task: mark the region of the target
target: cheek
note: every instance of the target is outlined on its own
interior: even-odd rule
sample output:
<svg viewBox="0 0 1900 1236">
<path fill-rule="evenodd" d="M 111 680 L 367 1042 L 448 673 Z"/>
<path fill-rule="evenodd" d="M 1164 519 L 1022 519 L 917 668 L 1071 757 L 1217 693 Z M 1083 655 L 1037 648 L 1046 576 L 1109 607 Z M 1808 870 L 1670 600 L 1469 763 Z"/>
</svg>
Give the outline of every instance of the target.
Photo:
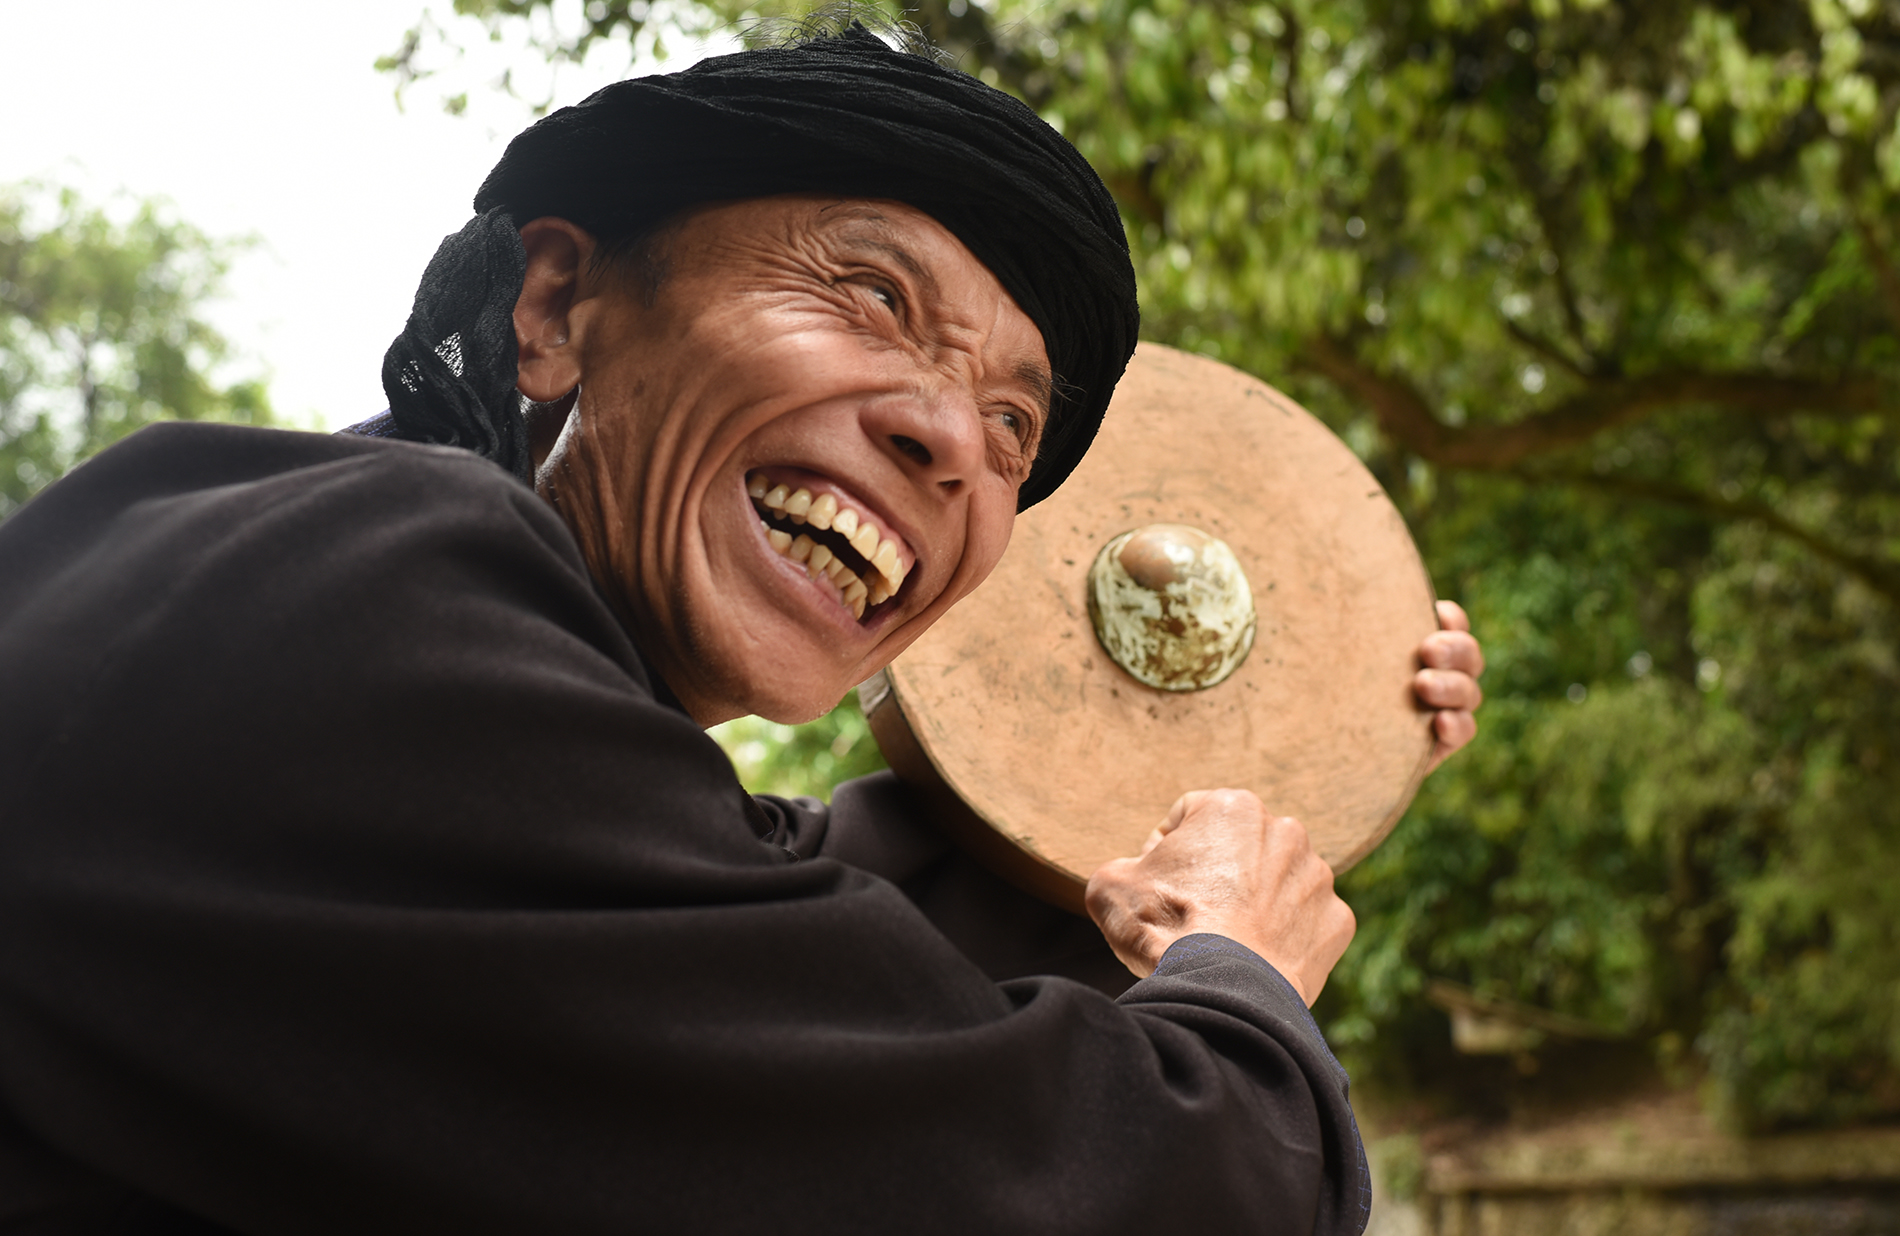
<svg viewBox="0 0 1900 1236">
<path fill-rule="evenodd" d="M 958 574 L 958 596 L 966 595 L 985 580 L 1000 561 L 1008 545 L 1015 519 L 1017 494 L 1015 486 L 994 478 L 987 478 L 971 501 L 965 546 Z"/>
<path fill-rule="evenodd" d="M 624 533 L 626 519 L 638 509 L 642 479 L 637 469 L 627 465 L 649 453 L 632 408 L 621 392 L 611 389 L 582 391 L 579 424 L 569 459 L 572 478 L 588 488 L 602 514 L 611 519 L 610 529 L 617 539 Z"/>
</svg>

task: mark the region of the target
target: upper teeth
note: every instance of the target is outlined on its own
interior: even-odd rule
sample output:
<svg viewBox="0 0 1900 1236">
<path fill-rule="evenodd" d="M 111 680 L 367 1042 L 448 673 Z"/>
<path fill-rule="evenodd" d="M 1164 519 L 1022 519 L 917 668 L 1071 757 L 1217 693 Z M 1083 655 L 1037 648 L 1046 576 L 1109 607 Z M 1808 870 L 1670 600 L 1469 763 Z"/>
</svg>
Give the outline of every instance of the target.
<svg viewBox="0 0 1900 1236">
<path fill-rule="evenodd" d="M 897 538 L 883 535 L 871 516 L 842 504 L 829 492 L 814 496 L 808 488 L 791 489 L 787 485 L 773 483 L 761 473 L 750 474 L 746 487 L 750 497 L 772 512 L 781 513 L 791 522 L 840 535 L 876 572 L 864 581 L 842 563 L 829 547 L 803 534 L 795 535 L 766 526 L 768 542 L 775 551 L 805 566 L 813 579 L 824 573 L 839 588 L 840 596 L 856 617 L 861 618 L 867 607 L 878 605 L 899 591 L 908 573 Z"/>
</svg>

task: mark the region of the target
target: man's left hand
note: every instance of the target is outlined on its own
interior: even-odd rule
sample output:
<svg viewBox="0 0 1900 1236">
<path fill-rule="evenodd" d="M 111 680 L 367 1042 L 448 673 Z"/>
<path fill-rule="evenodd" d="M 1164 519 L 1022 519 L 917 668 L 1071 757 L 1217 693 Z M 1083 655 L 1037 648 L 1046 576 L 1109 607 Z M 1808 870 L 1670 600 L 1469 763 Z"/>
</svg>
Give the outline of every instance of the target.
<svg viewBox="0 0 1900 1236">
<path fill-rule="evenodd" d="M 1477 729 L 1474 713 L 1484 698 L 1477 681 L 1484 669 L 1483 650 L 1471 633 L 1468 614 L 1455 602 L 1440 600 L 1435 605 L 1441 629 L 1425 638 L 1417 653 L 1421 668 L 1414 678 L 1414 692 L 1423 706 L 1434 710 L 1433 727 L 1437 742 L 1431 765 L 1432 770 L 1474 738 Z"/>
</svg>

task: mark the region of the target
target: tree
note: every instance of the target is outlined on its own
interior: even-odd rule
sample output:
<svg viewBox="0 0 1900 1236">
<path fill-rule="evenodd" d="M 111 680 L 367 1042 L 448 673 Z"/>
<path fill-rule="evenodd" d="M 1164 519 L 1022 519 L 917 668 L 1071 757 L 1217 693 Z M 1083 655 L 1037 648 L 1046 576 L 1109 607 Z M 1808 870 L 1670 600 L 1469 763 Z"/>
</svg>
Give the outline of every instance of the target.
<svg viewBox="0 0 1900 1236">
<path fill-rule="evenodd" d="M 844 702 L 825 717 L 801 726 L 787 726 L 755 717 L 740 718 L 713 728 L 712 734 L 728 752 L 743 783 L 755 793 L 828 798 L 836 783 L 883 769 L 884 762 L 854 697 Z"/>
<path fill-rule="evenodd" d="M 1217 356 L 1292 390 L 1358 449 L 1405 511 L 1443 593 L 1466 602 L 1492 656 L 1484 735 L 1432 781 L 1391 841 L 1343 882 L 1362 930 L 1320 1009 L 1335 1043 L 1361 1065 L 1414 1083 L 1445 1065 L 1445 1023 L 1424 999 L 1434 978 L 1571 1017 L 1640 1045 L 1676 1075 L 1705 1077 L 1721 1108 L 1751 1127 L 1900 1113 L 1900 888 L 1881 874 L 1900 869 L 1900 271 L 1900 2 L 1884 0 L 1302 0 L 1208 4 L 1197 0 L 920 0 L 911 18 L 969 69 L 1025 98 L 1074 141 L 1118 195 L 1136 254 L 1147 337 Z M 656 20 L 646 5 L 590 4 L 578 36 L 542 27 L 540 47 L 557 58 Z M 543 0 L 458 0 L 458 10 L 498 24 L 550 11 Z M 696 6 L 694 21 L 741 20 L 784 10 L 719 1 Z"/>
<path fill-rule="evenodd" d="M 174 218 L 157 202 L 136 203 L 124 223 L 73 193 L 30 185 L 0 188 L 0 518 L 78 462 L 145 424 L 158 419 L 216 419 L 258 424 L 270 422 L 268 398 L 260 380 L 220 381 L 217 374 L 230 346 L 202 317 L 202 306 L 219 293 L 230 249 Z"/>
</svg>

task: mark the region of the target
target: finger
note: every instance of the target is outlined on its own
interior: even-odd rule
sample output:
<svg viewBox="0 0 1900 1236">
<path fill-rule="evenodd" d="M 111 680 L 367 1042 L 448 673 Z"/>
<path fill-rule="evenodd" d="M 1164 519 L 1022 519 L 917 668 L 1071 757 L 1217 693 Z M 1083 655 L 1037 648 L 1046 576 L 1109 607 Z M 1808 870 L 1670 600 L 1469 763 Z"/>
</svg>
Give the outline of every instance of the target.
<svg viewBox="0 0 1900 1236">
<path fill-rule="evenodd" d="M 1296 816 L 1269 816 L 1265 821 L 1265 844 L 1309 859 L 1323 869 L 1326 880 L 1331 879 L 1331 869 L 1318 859 L 1312 846 L 1310 831 Z"/>
<path fill-rule="evenodd" d="M 1133 857 L 1118 857 L 1107 861 L 1100 865 L 1090 878 L 1088 887 L 1091 893 L 1104 893 L 1113 886 L 1126 881 L 1130 874 L 1129 870 L 1138 860 Z"/>
<path fill-rule="evenodd" d="M 1442 630 L 1468 632 L 1470 628 L 1470 622 L 1465 610 L 1456 602 L 1438 599 L 1435 603 L 1435 611 Z"/>
<path fill-rule="evenodd" d="M 1459 670 L 1475 678 L 1483 673 L 1485 663 L 1482 648 L 1478 641 L 1468 633 L 1456 631 L 1440 631 L 1426 637 L 1419 646 L 1418 654 L 1421 664 L 1433 668 Z"/>
<path fill-rule="evenodd" d="M 1466 745 L 1475 737 L 1477 730 L 1476 718 L 1468 711 L 1447 710 L 1438 712 L 1433 719 L 1433 728 L 1437 741 L 1434 757 L 1434 767 Z"/>
<path fill-rule="evenodd" d="M 1435 709 L 1455 709 L 1472 711 L 1481 706 L 1483 699 L 1482 689 L 1475 680 L 1468 675 L 1457 671 L 1425 669 L 1417 672 L 1414 678 L 1414 694 L 1424 706 Z"/>
<path fill-rule="evenodd" d="M 1180 827 L 1192 806 L 1192 802 L 1197 796 L 1193 791 L 1180 796 L 1173 804 L 1167 816 L 1157 827 L 1156 831 L 1163 835 L 1172 832 Z"/>
</svg>

